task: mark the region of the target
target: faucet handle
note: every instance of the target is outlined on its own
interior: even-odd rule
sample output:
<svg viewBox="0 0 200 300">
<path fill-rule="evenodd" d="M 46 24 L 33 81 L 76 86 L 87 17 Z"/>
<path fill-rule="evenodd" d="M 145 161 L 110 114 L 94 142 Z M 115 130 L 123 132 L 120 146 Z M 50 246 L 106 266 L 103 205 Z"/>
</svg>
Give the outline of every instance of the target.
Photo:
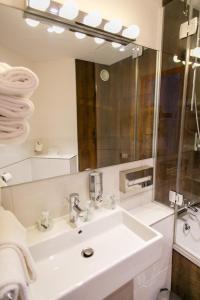
<svg viewBox="0 0 200 300">
<path fill-rule="evenodd" d="M 69 195 L 69 199 L 70 203 L 73 203 L 71 204 L 75 205 L 79 204 L 80 200 L 79 198 L 79 194 L 77 193 L 72 193 Z"/>
</svg>

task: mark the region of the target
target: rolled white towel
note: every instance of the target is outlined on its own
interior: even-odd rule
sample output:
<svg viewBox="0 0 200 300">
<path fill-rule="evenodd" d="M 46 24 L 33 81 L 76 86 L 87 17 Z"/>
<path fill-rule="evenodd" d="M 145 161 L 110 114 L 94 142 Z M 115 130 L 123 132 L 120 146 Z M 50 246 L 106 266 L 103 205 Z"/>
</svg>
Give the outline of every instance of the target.
<svg viewBox="0 0 200 300">
<path fill-rule="evenodd" d="M 0 300 L 11 299 L 7 296 L 11 295 L 13 300 L 29 300 L 30 298 L 28 285 L 26 281 L 20 259 L 16 251 L 10 248 L 7 248 L 0 250 L 0 275 L 1 273 L 0 280 Z"/>
<path fill-rule="evenodd" d="M 25 96 L 29 95 L 30 96 L 38 86 L 39 84 L 39 80 L 36 74 L 27 68 L 21 67 L 12 67 L 4 63 L 0 63 L 0 94 L 16 96 Z"/>
<path fill-rule="evenodd" d="M 16 253 L 20 261 L 21 266 L 23 271 L 23 275 L 27 284 L 32 282 L 36 280 L 35 264 L 26 243 L 26 230 L 17 219 L 11 212 L 0 208 L 0 254 L 3 250 L 12 249 Z M 13 269 L 15 266 L 13 264 Z"/>
<path fill-rule="evenodd" d="M 12 144 L 22 144 L 26 140 L 28 136 L 30 131 L 30 127 L 27 121 L 13 120 L 7 119 L 9 118 L 0 117 L 0 143 L 1 145 Z"/>
<path fill-rule="evenodd" d="M 18 99 L 20 98 L 14 96 L 0 95 L 0 116 L 6 117 L 8 118 L 15 119 L 30 118 L 34 111 L 34 106 L 33 102 L 28 99 Z"/>
</svg>

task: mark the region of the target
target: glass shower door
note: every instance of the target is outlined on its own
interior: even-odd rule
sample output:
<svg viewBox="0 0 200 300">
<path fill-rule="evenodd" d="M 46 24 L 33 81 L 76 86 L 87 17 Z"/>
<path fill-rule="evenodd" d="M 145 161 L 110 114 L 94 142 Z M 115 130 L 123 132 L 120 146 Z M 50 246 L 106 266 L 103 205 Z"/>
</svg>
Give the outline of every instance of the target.
<svg viewBox="0 0 200 300">
<path fill-rule="evenodd" d="M 176 192 L 182 194 L 184 197 L 184 201 L 182 206 L 175 206 L 176 213 L 175 232 L 175 247 L 178 251 L 186 254 L 186 257 L 191 257 L 195 260 L 198 256 L 200 259 L 200 252 L 196 249 L 200 249 L 198 241 L 200 242 L 200 169 L 200 25 L 200 2 L 197 7 L 195 2 L 191 1 L 188 12 L 189 19 L 189 23 L 196 20 L 198 24 L 198 28 L 195 34 L 191 35 L 187 39 L 186 51 L 185 68 L 183 88 L 182 109 L 181 115 L 180 132 L 178 157 L 177 166 L 177 173 Z"/>
<path fill-rule="evenodd" d="M 200 201 L 200 128 L 199 124 L 200 120 L 200 55 L 199 58 L 193 56 L 200 45 L 200 31 L 198 26 L 197 33 L 187 38 L 186 60 L 183 90 L 182 110 L 180 132 L 179 149 L 176 192 L 184 195 L 186 205 L 189 201 L 192 204 Z M 195 8 L 191 5 L 189 14 L 190 16 L 190 23 L 193 18 L 197 18 L 199 23 L 199 15 L 200 11 Z"/>
</svg>

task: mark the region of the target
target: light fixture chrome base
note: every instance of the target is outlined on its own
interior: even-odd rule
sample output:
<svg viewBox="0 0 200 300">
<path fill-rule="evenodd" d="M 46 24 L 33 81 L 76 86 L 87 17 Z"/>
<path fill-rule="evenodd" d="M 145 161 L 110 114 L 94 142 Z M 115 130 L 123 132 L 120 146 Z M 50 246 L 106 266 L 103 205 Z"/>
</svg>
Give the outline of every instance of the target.
<svg viewBox="0 0 200 300">
<path fill-rule="evenodd" d="M 87 14 L 84 12 L 80 11 L 78 17 L 72 21 L 61 17 L 57 14 L 52 13 L 52 7 L 56 11 L 60 11 L 61 4 L 55 1 L 51 1 L 51 5 L 47 11 L 41 11 L 33 8 L 29 6 L 29 1 L 26 1 L 26 7 L 24 13 L 24 18 L 28 18 L 36 20 L 42 23 L 48 24 L 48 22 L 51 26 L 53 22 L 54 25 L 60 26 L 69 30 L 73 32 L 79 32 L 95 38 L 100 38 L 110 42 L 115 42 L 125 46 L 135 41 L 135 39 L 126 38 L 121 35 L 123 30 L 127 27 L 123 27 L 119 34 L 115 34 L 105 31 L 104 28 L 105 24 L 109 21 L 103 19 L 101 25 L 97 28 L 88 26 L 82 23 L 83 19 Z"/>
</svg>

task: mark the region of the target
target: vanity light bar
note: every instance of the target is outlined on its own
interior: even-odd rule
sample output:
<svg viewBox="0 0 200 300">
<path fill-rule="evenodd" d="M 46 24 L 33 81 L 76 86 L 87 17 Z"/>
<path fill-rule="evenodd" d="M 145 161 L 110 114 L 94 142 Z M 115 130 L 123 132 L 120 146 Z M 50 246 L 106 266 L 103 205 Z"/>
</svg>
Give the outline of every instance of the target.
<svg viewBox="0 0 200 300">
<path fill-rule="evenodd" d="M 135 41 L 135 39 L 132 39 L 122 36 L 123 31 L 127 29 L 127 28 L 123 26 L 120 32 L 117 34 L 112 33 L 104 30 L 105 25 L 109 22 L 103 18 L 101 24 L 97 27 L 92 27 L 84 24 L 83 21 L 87 15 L 85 12 L 79 11 L 78 15 L 74 20 L 70 20 L 59 16 L 59 12 L 62 6 L 61 4 L 55 1 L 50 1 L 50 4 L 46 10 L 42 10 L 31 7 L 31 0 L 26 0 L 26 7 L 24 13 L 24 18 L 32 19 L 46 24 L 52 25 L 52 23 L 55 25 L 60 26 L 71 31 L 76 32 L 82 33 L 92 37 L 106 40 L 106 41 L 118 43 L 125 46 Z"/>
</svg>

